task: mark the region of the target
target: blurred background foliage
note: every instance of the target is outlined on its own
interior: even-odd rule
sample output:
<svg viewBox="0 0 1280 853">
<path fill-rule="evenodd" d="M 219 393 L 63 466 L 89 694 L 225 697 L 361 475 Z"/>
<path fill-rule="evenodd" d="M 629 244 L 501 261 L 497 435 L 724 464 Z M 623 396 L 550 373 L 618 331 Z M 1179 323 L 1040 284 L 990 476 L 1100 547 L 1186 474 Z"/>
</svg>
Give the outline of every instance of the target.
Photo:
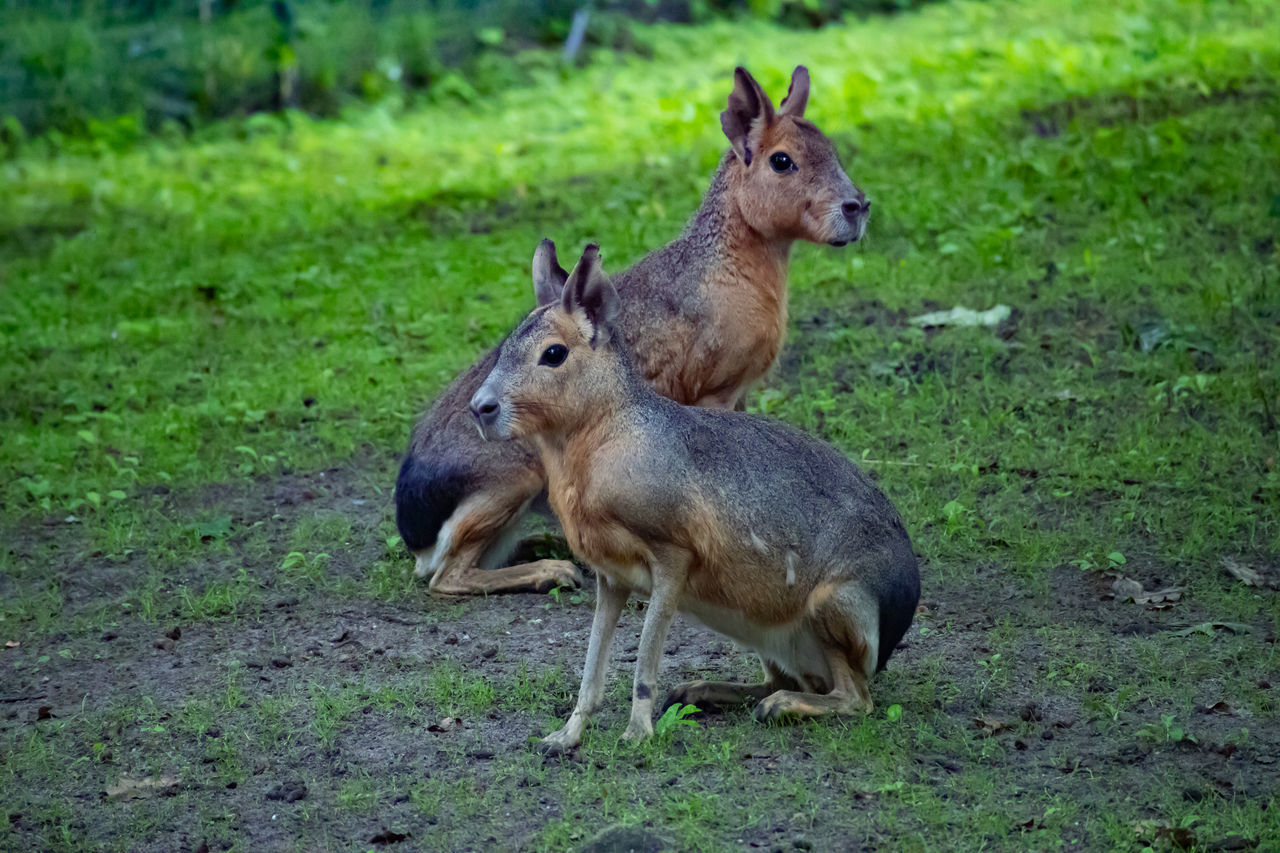
<svg viewBox="0 0 1280 853">
<path fill-rule="evenodd" d="M 139 0 L 0 0 L 0 142 L 12 152 L 24 139 L 41 134 L 85 136 L 123 144 L 168 125 L 186 129 L 210 119 L 288 107 L 323 116 L 334 115 L 347 102 L 423 98 L 471 102 L 525 81 L 531 71 L 564 63 L 561 53 L 540 49 L 567 43 L 576 13 L 587 12 L 581 50 L 573 51 L 573 61 L 584 62 L 593 50 L 605 49 L 649 56 L 653 51 L 639 24 L 656 22 L 701 23 L 720 18 L 760 18 L 798 27 L 817 27 L 846 15 L 901 11 L 919 5 L 924 0 L 602 0 L 588 5 L 576 0 Z"/>
</svg>

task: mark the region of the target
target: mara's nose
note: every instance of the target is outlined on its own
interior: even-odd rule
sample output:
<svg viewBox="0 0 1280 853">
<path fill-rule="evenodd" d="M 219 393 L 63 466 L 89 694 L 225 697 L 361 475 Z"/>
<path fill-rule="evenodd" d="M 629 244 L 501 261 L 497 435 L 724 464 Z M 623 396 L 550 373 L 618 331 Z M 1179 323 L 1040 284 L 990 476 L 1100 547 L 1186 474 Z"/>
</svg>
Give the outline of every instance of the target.
<svg viewBox="0 0 1280 853">
<path fill-rule="evenodd" d="M 847 202 L 842 205 L 842 212 L 846 219 L 851 222 L 855 222 L 862 216 L 869 212 L 870 202 L 860 192 L 858 197 L 855 201 Z"/>
<path fill-rule="evenodd" d="M 498 397 L 482 387 L 473 397 L 470 403 L 470 411 L 481 426 L 491 426 L 496 422 L 500 408 Z"/>
</svg>

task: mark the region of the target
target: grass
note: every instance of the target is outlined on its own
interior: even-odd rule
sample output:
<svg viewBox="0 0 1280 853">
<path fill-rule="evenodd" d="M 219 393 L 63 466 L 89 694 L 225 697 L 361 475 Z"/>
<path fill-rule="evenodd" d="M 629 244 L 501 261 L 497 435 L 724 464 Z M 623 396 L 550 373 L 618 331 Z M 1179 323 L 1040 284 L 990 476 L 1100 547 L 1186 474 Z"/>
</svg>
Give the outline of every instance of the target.
<svg viewBox="0 0 1280 853">
<path fill-rule="evenodd" d="M 1267 851 L 1280 844 L 1274 798 L 1280 605 L 1274 592 L 1235 581 L 1222 558 L 1280 574 L 1280 361 L 1280 173 L 1280 17 L 1271 3 L 1118 2 L 1105 8 L 1039 0 L 938 5 L 910 15 L 796 33 L 755 22 L 650 30 L 656 58 L 603 57 L 574 75 L 550 74 L 469 108 L 369 109 L 330 123 L 294 114 L 209 126 L 184 145 L 142 140 L 113 153 L 33 155 L 0 163 L 0 599 L 0 706 L 0 846 L 57 849 L 200 846 L 236 849 L 366 846 L 384 828 L 444 847 L 573 848 L 609 824 L 646 825 L 683 848 L 870 846 L 897 849 L 1160 849 L 1244 839 Z M 777 94 L 798 60 L 814 73 L 811 115 L 836 141 L 851 175 L 876 203 L 868 240 L 846 251 L 802 246 L 793 255 L 790 340 L 777 370 L 749 405 L 826 437 L 875 474 L 903 513 L 925 567 L 925 606 L 904 650 L 873 687 L 879 710 L 866 720 L 766 729 L 742 711 L 689 721 L 639 749 L 620 742 L 630 681 L 620 677 L 577 759 L 545 762 L 528 740 L 555 728 L 574 699 L 591 596 L 435 602 L 409 576 L 388 508 L 396 458 L 423 403 L 529 307 L 528 258 L 544 234 L 567 248 L 598 238 L 614 270 L 673 235 L 695 205 L 723 145 L 716 122 L 734 63 L 744 62 Z M 703 642 L 667 665 L 663 677 L 751 677 L 750 662 Z M 1014 307 L 1003 328 L 917 328 L 909 319 L 932 309 Z M 1104 599 L 1111 572 L 1184 593 L 1167 611 Z M 170 772 L 183 782 L 170 796 L 103 803 L 108 785 Z M 275 786 L 300 779 L 309 793 L 295 802 L 265 799 Z M 175 624 L 183 630 L 173 653 L 153 646 Z M 428 731 L 446 717 L 464 720 L 456 731 Z"/>
</svg>

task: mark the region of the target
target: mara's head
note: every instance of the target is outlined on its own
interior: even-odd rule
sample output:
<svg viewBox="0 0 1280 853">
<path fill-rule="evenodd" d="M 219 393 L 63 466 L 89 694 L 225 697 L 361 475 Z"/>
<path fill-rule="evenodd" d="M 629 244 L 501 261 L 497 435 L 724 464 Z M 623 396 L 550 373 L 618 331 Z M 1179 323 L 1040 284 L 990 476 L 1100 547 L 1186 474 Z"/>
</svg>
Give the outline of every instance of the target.
<svg viewBox="0 0 1280 853">
<path fill-rule="evenodd" d="M 559 266 L 553 242 L 543 239 L 534 256 L 532 271 L 537 307 L 502 344 L 497 363 L 470 401 L 470 408 L 485 439 L 503 439 L 571 429 L 600 405 L 617 383 L 624 365 L 611 343 L 620 298 L 603 271 L 597 245 L 588 245 L 571 274 Z"/>
<path fill-rule="evenodd" d="M 871 204 L 843 170 L 833 144 L 814 124 L 803 117 L 809 95 L 809 75 L 805 66 L 798 66 L 793 74 L 787 95 L 776 109 L 757 81 L 742 66 L 735 69 L 735 85 L 720 119 L 739 169 L 739 179 L 732 184 L 739 209 L 749 225 L 771 240 L 799 239 L 841 246 L 863 237 Z"/>
</svg>

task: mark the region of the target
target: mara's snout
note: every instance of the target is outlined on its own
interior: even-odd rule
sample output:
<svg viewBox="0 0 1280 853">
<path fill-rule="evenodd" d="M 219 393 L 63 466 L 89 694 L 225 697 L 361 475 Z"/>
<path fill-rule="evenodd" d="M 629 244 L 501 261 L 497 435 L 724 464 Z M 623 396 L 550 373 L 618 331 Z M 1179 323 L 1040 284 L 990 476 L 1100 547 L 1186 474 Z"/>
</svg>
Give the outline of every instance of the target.
<svg viewBox="0 0 1280 853">
<path fill-rule="evenodd" d="M 838 236 L 829 243 L 838 248 L 861 239 L 865 233 L 871 204 L 862 192 L 858 191 L 855 197 L 840 204 L 838 214 L 839 220 L 835 229 Z"/>
<path fill-rule="evenodd" d="M 470 411 L 476 422 L 481 436 L 487 440 L 491 440 L 499 437 L 497 427 L 501 408 L 499 398 L 486 386 L 482 386 L 471 399 L 469 406 Z"/>
</svg>

